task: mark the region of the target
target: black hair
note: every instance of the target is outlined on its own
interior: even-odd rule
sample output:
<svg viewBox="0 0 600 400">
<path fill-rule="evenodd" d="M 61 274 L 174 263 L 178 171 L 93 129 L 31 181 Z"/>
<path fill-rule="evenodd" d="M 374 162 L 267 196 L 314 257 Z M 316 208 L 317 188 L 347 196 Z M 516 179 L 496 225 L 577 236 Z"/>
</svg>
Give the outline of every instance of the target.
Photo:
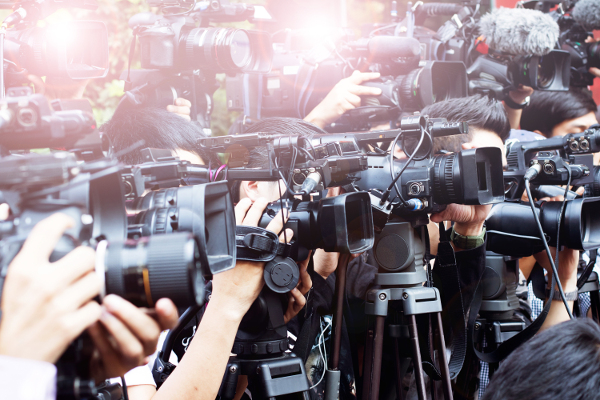
<svg viewBox="0 0 600 400">
<path fill-rule="evenodd" d="M 570 88 L 569 92 L 539 91 L 535 91 L 530 98 L 530 104 L 523 109 L 520 123 L 521 129 L 532 131 L 539 130 L 545 137 L 551 137 L 553 129 L 558 125 L 565 121 L 581 117 L 591 112 L 596 112 L 598 108 L 590 94 L 583 90 L 575 88 Z"/>
<path fill-rule="evenodd" d="M 143 140 L 144 144 L 140 147 L 120 156 L 119 161 L 131 165 L 139 164 L 144 161 L 140 150 L 144 148 L 152 148 L 172 150 L 182 149 L 197 154 L 208 164 L 210 156 L 201 151 L 197 144 L 197 139 L 205 136 L 201 128 L 193 122 L 187 121 L 180 116 L 161 108 L 126 105 L 122 103 L 117 109 L 110 121 L 101 126 L 100 130 L 110 138 L 114 149 L 117 153 Z"/>
<path fill-rule="evenodd" d="M 482 400 L 534 399 L 538 400 L 575 399 L 589 400 L 600 399 L 600 326 L 591 319 L 584 318 L 569 321 L 550 327 L 519 347 L 501 363 L 485 393 Z"/>
<path fill-rule="evenodd" d="M 445 118 L 450 122 L 459 122 L 464 121 L 468 123 L 470 128 L 469 133 L 465 134 L 434 138 L 433 152 L 436 153 L 442 150 L 453 152 L 458 152 L 462 150 L 462 144 L 470 142 L 473 138 L 473 133 L 472 128 L 488 130 L 497 134 L 503 142 L 510 136 L 510 123 L 506 112 L 501 102 L 485 95 L 475 95 L 467 97 L 451 99 L 445 101 L 441 101 L 425 107 L 422 111 L 421 114 L 434 118 Z"/>
<path fill-rule="evenodd" d="M 263 119 L 251 125 L 247 126 L 243 133 L 252 133 L 263 132 L 273 134 L 285 134 L 305 136 L 310 136 L 314 134 L 323 134 L 327 132 L 313 124 L 302 119 L 282 117 L 272 117 Z M 266 147 L 262 146 L 257 146 L 250 150 L 248 158 L 247 168 L 265 168 L 269 167 L 269 157 Z M 241 181 L 233 181 L 230 186 L 234 202 L 239 201 L 239 192 Z"/>
</svg>

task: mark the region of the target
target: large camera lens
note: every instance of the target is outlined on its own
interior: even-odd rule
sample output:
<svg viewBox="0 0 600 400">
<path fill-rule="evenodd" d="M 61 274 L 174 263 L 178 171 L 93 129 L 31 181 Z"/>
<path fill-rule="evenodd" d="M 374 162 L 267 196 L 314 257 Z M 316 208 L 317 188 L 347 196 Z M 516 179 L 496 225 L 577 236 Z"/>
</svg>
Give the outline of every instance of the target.
<svg viewBox="0 0 600 400">
<path fill-rule="evenodd" d="M 151 192 L 134 202 L 132 207 L 133 211 L 144 210 L 138 213 L 133 219 L 137 230 L 141 236 L 148 236 L 156 234 L 186 231 L 191 232 L 197 237 L 201 250 L 203 262 L 207 264 L 213 274 L 221 272 L 231 268 L 235 265 L 235 221 L 233 208 L 227 182 L 213 183 L 159 190 Z"/>
<path fill-rule="evenodd" d="M 554 79 L 555 72 L 553 64 L 540 61 L 538 65 L 537 72 L 537 80 L 539 88 L 544 89 L 550 86 Z"/>
<path fill-rule="evenodd" d="M 570 66 L 570 57 L 569 52 L 560 50 L 554 50 L 543 56 L 519 56 L 515 57 L 508 63 L 507 70 L 507 77 L 511 84 L 515 87 L 521 84 L 532 87 L 537 90 L 565 91 L 569 89 Z"/>
<path fill-rule="evenodd" d="M 236 30 L 228 39 L 229 43 L 225 42 L 223 45 L 225 46 L 224 52 L 225 51 L 229 50 L 231 59 L 234 65 L 239 68 L 243 68 L 246 67 L 249 61 L 251 53 L 250 42 L 248 35 L 242 30 Z"/>
<path fill-rule="evenodd" d="M 187 307 L 197 304 L 202 304 L 204 296 L 204 282 L 201 266 L 199 247 L 192 233 L 178 233 L 169 235 L 160 235 L 133 240 L 110 242 L 104 241 L 99 244 L 97 251 L 96 269 L 105 279 L 105 294 L 117 294 L 137 306 L 146 307 L 153 307 L 157 300 L 161 298 L 169 298 L 179 307 Z"/>
<path fill-rule="evenodd" d="M 455 203 L 460 204 L 488 204 L 502 201 L 504 197 L 504 192 L 502 176 L 501 150 L 492 147 L 466 150 L 453 154 L 436 156 L 433 160 L 434 165 L 433 178 L 434 199 L 436 203 L 441 204 Z"/>
<path fill-rule="evenodd" d="M 561 220 L 560 245 L 577 250 L 589 250 L 600 247 L 600 197 L 567 200 L 564 215 L 560 214 L 562 202 L 545 202 L 535 211 L 538 215 L 549 245 L 556 246 L 556 242 L 558 221 Z M 520 257 L 529 256 L 543 250 L 544 246 L 539 234 L 531 209 L 528 205 L 508 203 L 494 205 L 486 222 L 488 233 L 488 249 L 497 253 Z"/>
</svg>

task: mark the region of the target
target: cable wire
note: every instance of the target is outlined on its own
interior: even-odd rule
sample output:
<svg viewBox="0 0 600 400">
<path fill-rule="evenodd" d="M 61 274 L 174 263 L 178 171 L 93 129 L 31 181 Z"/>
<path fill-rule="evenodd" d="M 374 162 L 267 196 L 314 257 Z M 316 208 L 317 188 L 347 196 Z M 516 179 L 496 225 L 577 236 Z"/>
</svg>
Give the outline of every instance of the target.
<svg viewBox="0 0 600 400">
<path fill-rule="evenodd" d="M 525 187 L 528 197 L 530 206 L 532 210 L 536 224 L 537 226 L 549 260 L 552 268 L 552 274 L 557 285 L 561 297 L 569 315 L 570 319 L 574 319 L 571 311 L 566 300 L 566 297 L 563 290 L 562 285 L 559 279 L 556 265 L 552 257 L 548 244 L 545 239 L 545 235 L 538 216 L 535 209 L 535 205 L 533 199 L 530 188 L 530 181 L 527 177 L 525 180 Z M 558 257 L 559 248 L 557 248 L 557 261 Z"/>
</svg>

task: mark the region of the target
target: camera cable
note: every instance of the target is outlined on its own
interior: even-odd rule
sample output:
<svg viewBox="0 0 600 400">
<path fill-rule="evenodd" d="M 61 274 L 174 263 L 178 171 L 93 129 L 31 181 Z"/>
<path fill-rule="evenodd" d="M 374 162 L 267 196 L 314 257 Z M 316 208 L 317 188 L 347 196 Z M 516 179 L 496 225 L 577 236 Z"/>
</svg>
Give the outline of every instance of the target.
<svg viewBox="0 0 600 400">
<path fill-rule="evenodd" d="M 418 143 L 414 151 L 410 155 L 407 161 L 396 176 L 394 178 L 394 173 L 393 169 L 394 163 L 394 150 L 396 146 L 398 139 L 402 135 L 402 131 L 396 136 L 389 151 L 390 151 L 390 173 L 393 180 L 391 184 L 389 185 L 381 199 L 380 205 L 382 205 L 386 202 L 390 195 L 392 188 L 395 188 L 399 199 L 405 207 L 409 206 L 407 202 L 403 199 L 401 191 L 397 185 L 398 180 L 409 165 L 414 159 L 424 140 L 425 132 L 423 128 L 421 128 L 421 135 Z"/>
<path fill-rule="evenodd" d="M 530 179 L 535 178 L 538 172 L 534 166 L 528 170 L 524 178 L 526 191 L 536 224 L 540 233 L 542 242 L 545 248 L 552 270 L 552 275 L 560 294 L 562 300 L 565 306 L 570 319 L 574 318 L 572 313 L 568 305 L 558 274 L 557 268 L 559 257 L 559 230 L 557 234 L 556 263 L 553 259 L 547 242 L 545 239 L 545 235 L 538 216 L 536 212 L 535 207 L 530 187 Z M 560 229 L 560 220 L 562 217 L 566 201 L 566 192 L 565 194 L 565 199 L 562 206 L 559 221 L 558 229 Z M 568 192 L 571 179 L 571 172 L 569 167 L 567 165 L 568 175 L 568 183 L 566 189 Z"/>
</svg>

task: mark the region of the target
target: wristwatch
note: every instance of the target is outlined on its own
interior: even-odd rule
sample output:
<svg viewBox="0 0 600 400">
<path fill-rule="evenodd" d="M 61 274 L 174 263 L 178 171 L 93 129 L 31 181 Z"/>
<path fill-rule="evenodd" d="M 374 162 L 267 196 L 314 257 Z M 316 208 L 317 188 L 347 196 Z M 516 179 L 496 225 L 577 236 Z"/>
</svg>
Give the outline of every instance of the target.
<svg viewBox="0 0 600 400">
<path fill-rule="evenodd" d="M 465 236 L 460 234 L 455 231 L 453 226 L 450 236 L 451 241 L 453 242 L 455 246 L 461 249 L 467 250 L 468 249 L 472 249 L 483 245 L 485 241 L 485 237 L 486 229 L 487 228 L 483 227 L 482 231 L 479 235 L 473 236 Z"/>
<path fill-rule="evenodd" d="M 511 99 L 509 95 L 508 94 L 504 100 L 504 103 L 510 108 L 512 109 L 519 110 L 523 109 L 530 104 L 530 96 L 526 97 L 523 103 L 519 104 L 515 102 Z"/>
</svg>

